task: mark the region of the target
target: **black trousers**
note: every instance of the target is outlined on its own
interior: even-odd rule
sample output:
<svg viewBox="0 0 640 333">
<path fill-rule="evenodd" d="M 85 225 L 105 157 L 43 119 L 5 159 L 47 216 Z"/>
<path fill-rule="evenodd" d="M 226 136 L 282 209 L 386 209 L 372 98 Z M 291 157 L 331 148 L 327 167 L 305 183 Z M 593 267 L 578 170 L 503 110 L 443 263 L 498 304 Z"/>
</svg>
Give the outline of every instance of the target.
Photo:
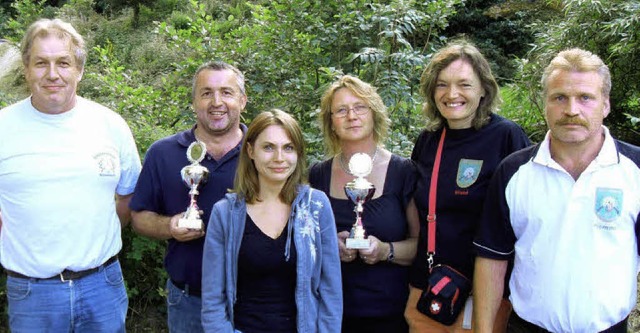
<svg viewBox="0 0 640 333">
<path fill-rule="evenodd" d="M 536 325 L 524 320 L 515 313 L 513 310 L 512 312 L 507 325 L 507 332 L 510 333 L 550 333 L 550 332 Z M 629 318 L 625 318 L 624 320 L 599 333 L 627 333 L 628 319 Z"/>
<path fill-rule="evenodd" d="M 342 333 L 404 333 L 408 332 L 408 327 L 403 314 L 397 316 L 385 317 L 364 318 L 360 317 L 344 317 L 342 323 Z"/>
</svg>

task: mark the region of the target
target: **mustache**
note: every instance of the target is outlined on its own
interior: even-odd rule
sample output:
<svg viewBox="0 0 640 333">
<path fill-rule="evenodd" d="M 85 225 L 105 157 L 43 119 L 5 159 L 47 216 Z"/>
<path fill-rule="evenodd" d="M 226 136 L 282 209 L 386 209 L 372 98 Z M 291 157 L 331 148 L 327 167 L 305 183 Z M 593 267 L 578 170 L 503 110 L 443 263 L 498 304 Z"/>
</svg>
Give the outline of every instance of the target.
<svg viewBox="0 0 640 333">
<path fill-rule="evenodd" d="M 564 118 L 557 121 L 556 120 L 556 125 L 562 126 L 567 125 L 577 125 L 587 127 L 588 125 L 588 123 L 584 120 L 577 118 Z"/>
</svg>

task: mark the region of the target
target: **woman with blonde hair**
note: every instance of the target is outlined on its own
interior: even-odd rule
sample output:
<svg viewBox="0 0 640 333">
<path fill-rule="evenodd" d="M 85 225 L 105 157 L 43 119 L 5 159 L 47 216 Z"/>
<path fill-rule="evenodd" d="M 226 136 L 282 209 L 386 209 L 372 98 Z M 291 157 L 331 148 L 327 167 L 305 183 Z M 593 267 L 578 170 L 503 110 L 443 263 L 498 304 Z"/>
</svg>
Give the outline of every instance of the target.
<svg viewBox="0 0 640 333">
<path fill-rule="evenodd" d="M 344 301 L 343 332 L 406 332 L 407 328 L 403 313 L 408 294 L 408 267 L 414 258 L 419 225 L 417 213 L 411 199 L 416 176 L 414 168 L 410 160 L 391 153 L 383 147 L 390 122 L 387 115 L 385 105 L 373 86 L 353 76 L 345 75 L 329 86 L 322 97 L 321 104 L 320 120 L 329 159 L 313 166 L 310 170 L 309 176 L 311 185 L 325 192 L 329 197 L 336 221 L 342 265 L 343 282 L 342 289 Z M 369 247 L 364 249 L 350 249 L 346 247 L 346 240 L 356 219 L 353 202 L 346 197 L 344 186 L 355 178 L 348 166 L 351 157 L 357 153 L 368 154 L 372 161 L 371 173 L 365 178 L 375 186 L 375 194 L 364 205 L 362 216 L 363 225 L 369 240 Z"/>
</svg>

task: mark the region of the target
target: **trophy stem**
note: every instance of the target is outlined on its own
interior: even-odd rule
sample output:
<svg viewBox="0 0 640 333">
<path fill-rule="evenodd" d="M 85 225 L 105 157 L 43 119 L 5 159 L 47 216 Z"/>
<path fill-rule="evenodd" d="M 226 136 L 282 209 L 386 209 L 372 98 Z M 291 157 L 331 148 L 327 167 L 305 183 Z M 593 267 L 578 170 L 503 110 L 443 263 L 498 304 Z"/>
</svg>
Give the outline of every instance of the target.
<svg viewBox="0 0 640 333">
<path fill-rule="evenodd" d="M 356 220 L 351 230 L 350 235 L 345 242 L 346 247 L 350 249 L 365 249 L 370 247 L 370 240 L 368 239 L 362 222 L 363 204 L 372 197 L 375 191 L 375 186 L 369 182 L 365 178 L 372 170 L 373 165 L 371 159 L 367 154 L 361 153 L 356 153 L 351 158 L 349 165 L 349 170 L 352 175 L 357 176 L 354 180 L 345 184 L 344 188 L 346 196 L 355 204 L 354 211 L 356 216 Z"/>
<path fill-rule="evenodd" d="M 190 203 L 183 215 L 178 221 L 178 227 L 196 230 L 201 230 L 202 228 L 203 222 L 200 216 L 200 210 L 197 204 L 197 197 L 199 193 L 197 189 L 199 185 L 202 186 L 207 180 L 209 173 L 207 168 L 199 164 L 205 157 L 206 153 L 206 145 L 199 141 L 197 141 L 190 144 L 187 150 L 187 159 L 192 163 L 182 168 L 180 173 L 183 181 L 189 189 L 189 201 Z"/>
<path fill-rule="evenodd" d="M 197 191 L 198 184 L 193 184 L 190 188 L 189 194 L 193 197 L 198 195 L 199 193 L 198 189 Z"/>
</svg>

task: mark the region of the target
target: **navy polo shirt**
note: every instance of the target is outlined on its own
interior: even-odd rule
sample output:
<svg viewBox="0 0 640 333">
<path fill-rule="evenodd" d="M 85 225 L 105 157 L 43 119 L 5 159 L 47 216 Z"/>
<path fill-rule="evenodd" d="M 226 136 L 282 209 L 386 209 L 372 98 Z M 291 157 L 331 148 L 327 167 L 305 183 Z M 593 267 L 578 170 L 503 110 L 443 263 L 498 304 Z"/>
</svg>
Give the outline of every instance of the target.
<svg viewBox="0 0 640 333">
<path fill-rule="evenodd" d="M 168 217 L 185 211 L 190 202 L 189 189 L 181 179 L 180 170 L 191 163 L 187 159 L 186 153 L 188 146 L 195 141 L 194 128 L 189 130 L 164 138 L 151 145 L 146 154 L 142 170 L 130 206 L 133 211 L 151 211 Z M 199 194 L 197 198 L 198 207 L 203 211 L 202 219 L 206 230 L 213 204 L 222 198 L 232 188 L 241 147 L 241 142 L 221 159 L 217 161 L 208 154 L 200 163 L 210 171 L 207 182 L 198 188 Z M 186 242 L 180 242 L 173 239 L 168 239 L 168 246 L 164 262 L 169 276 L 173 281 L 182 284 L 188 284 L 191 290 L 201 290 L 202 261 L 204 237 Z M 240 124 L 242 131 L 246 134 L 246 125 Z"/>
</svg>

